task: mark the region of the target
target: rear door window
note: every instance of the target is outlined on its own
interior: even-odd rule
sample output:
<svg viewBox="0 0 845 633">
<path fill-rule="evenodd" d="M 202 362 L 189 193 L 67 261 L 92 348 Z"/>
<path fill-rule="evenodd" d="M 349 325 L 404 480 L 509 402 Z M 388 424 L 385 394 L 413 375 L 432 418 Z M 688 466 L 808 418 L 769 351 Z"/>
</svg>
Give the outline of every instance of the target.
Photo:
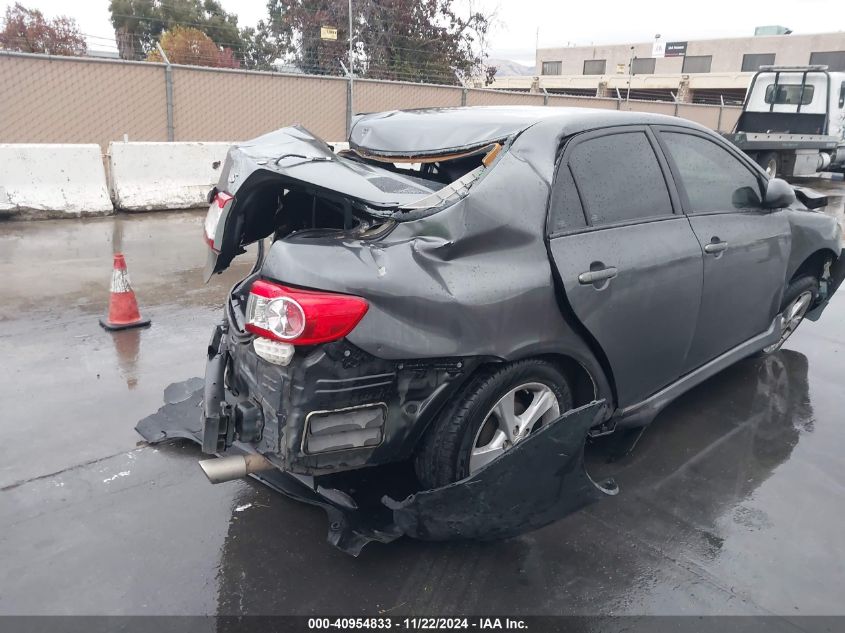
<svg viewBox="0 0 845 633">
<path fill-rule="evenodd" d="M 760 181 L 754 173 L 736 157 L 727 150 L 714 142 L 693 134 L 662 131 L 660 136 L 666 145 L 676 168 L 687 197 L 687 211 L 693 213 L 720 211 L 734 211 L 740 209 L 759 209 L 762 205 Z"/>
<path fill-rule="evenodd" d="M 673 211 L 669 194 L 665 180 L 652 145 L 644 131 L 616 132 L 580 141 L 573 149 L 569 158 L 569 165 L 580 195 L 587 221 L 593 226 L 630 222 L 672 215 Z"/>
<path fill-rule="evenodd" d="M 586 223 L 581 202 L 569 166 L 565 163 L 561 163 L 557 173 L 551 196 L 549 233 L 553 235 L 578 229 L 584 227 Z"/>
</svg>

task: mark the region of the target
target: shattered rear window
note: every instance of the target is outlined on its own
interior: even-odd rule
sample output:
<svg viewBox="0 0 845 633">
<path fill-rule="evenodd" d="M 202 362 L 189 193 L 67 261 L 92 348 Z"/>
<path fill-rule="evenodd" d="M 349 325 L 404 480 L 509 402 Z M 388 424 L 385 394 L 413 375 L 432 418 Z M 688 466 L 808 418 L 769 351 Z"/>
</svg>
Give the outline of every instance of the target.
<svg viewBox="0 0 845 633">
<path fill-rule="evenodd" d="M 424 195 L 430 192 L 428 190 L 414 187 L 409 185 L 401 180 L 385 176 L 376 176 L 378 177 L 368 178 L 368 181 L 382 191 L 389 193 L 397 193 L 409 195 L 416 194 Z"/>
<path fill-rule="evenodd" d="M 427 188 L 418 192 L 425 197 L 402 205 L 398 209 L 405 212 L 428 209 L 435 211 L 466 196 L 472 186 L 486 171 L 500 154 L 504 147 L 504 142 L 489 143 L 463 151 L 436 155 L 378 156 L 359 149 L 350 150 L 341 154 L 345 158 L 349 158 L 377 168 L 400 174 L 404 180 L 412 179 L 423 184 Z M 376 186 L 387 192 L 408 194 L 417 193 L 405 182 L 393 182 L 391 178 L 383 176 L 369 179 Z M 402 187 L 396 190 L 389 187 Z"/>
</svg>

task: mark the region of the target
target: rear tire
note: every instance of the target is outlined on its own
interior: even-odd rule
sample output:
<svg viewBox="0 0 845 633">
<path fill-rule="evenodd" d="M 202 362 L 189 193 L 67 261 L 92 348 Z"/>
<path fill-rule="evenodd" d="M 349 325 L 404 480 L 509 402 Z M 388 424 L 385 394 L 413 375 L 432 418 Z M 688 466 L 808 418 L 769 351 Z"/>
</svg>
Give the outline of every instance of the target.
<svg viewBox="0 0 845 633">
<path fill-rule="evenodd" d="M 491 372 L 485 372 L 472 378 L 462 391 L 438 416 L 426 433 L 415 458 L 415 468 L 418 478 L 425 489 L 437 488 L 465 478 L 494 459 L 533 431 L 548 423 L 573 406 L 572 391 L 565 376 L 553 364 L 539 360 L 525 360 L 505 365 Z"/>
<path fill-rule="evenodd" d="M 793 280 L 785 290 L 779 314 L 784 318 L 784 327 L 779 341 L 761 350 L 761 355 L 768 355 L 778 351 L 797 328 L 803 320 L 806 313 L 817 301 L 819 293 L 819 279 L 809 275 L 805 275 Z"/>
<path fill-rule="evenodd" d="M 781 165 L 780 164 L 780 158 L 777 152 L 763 152 L 758 155 L 756 159 L 758 163 L 766 172 L 771 178 L 777 177 L 780 172 Z"/>
</svg>

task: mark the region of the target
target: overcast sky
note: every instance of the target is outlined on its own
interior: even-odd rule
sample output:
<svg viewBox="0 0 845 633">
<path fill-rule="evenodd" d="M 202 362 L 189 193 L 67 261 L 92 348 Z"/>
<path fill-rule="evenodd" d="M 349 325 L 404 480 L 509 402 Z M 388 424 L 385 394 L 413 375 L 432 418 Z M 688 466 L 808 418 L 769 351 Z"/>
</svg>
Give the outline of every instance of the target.
<svg viewBox="0 0 845 633">
<path fill-rule="evenodd" d="M 608 0 L 576 2 L 557 0 L 471 0 L 477 5 L 497 9 L 497 24 L 491 36 L 491 56 L 533 65 L 538 26 L 540 46 L 564 46 L 568 43 L 581 44 L 620 43 L 649 41 L 659 32 L 664 40 L 680 40 L 753 35 L 754 26 L 776 24 L 788 26 L 796 33 L 826 32 L 845 28 L 844 0 L 768 0 L 764 2 L 745 0 L 706 0 L 694 12 L 692 4 L 681 0 Z M 83 33 L 107 39 L 89 39 L 89 46 L 96 49 L 98 41 L 113 46 L 113 32 L 108 15 L 108 0 L 83 0 L 73 3 L 63 0 L 22 0 L 25 6 L 39 8 L 47 15 L 67 14 L 77 19 Z M 251 25 L 266 15 L 266 0 L 221 0 L 226 10 L 239 14 L 239 26 Z M 3 7 L 14 2 L 0 1 Z"/>
</svg>

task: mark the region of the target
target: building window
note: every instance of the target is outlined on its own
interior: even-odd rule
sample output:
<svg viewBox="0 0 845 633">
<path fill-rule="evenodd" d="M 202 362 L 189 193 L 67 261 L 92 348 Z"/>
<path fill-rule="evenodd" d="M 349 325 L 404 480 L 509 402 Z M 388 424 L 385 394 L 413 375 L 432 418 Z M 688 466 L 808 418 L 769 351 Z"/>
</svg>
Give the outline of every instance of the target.
<svg viewBox="0 0 845 633">
<path fill-rule="evenodd" d="M 632 63 L 631 71 L 633 75 L 642 74 L 654 74 L 655 70 L 655 58 L 635 58 Z"/>
<path fill-rule="evenodd" d="M 706 56 L 685 56 L 683 61 L 682 72 L 685 73 L 706 73 L 710 72 L 712 59 L 712 56 L 708 55 Z"/>
<path fill-rule="evenodd" d="M 603 75 L 606 71 L 606 60 L 603 59 L 599 60 L 584 60 L 583 73 L 585 75 Z"/>
<path fill-rule="evenodd" d="M 761 66 L 768 65 L 773 65 L 775 62 L 775 53 L 767 53 L 765 54 L 747 54 L 743 55 L 742 68 L 741 67 L 742 72 L 756 72 Z"/>
<path fill-rule="evenodd" d="M 810 65 L 826 65 L 830 71 L 845 71 L 845 51 L 830 51 L 828 52 L 813 52 L 810 56 Z"/>
<path fill-rule="evenodd" d="M 805 85 L 802 93 L 802 88 L 800 84 L 781 84 L 777 86 L 777 94 L 775 95 L 775 88 L 774 84 L 770 84 L 766 87 L 765 96 L 765 103 L 770 104 L 786 104 L 797 105 L 800 99 L 801 105 L 807 105 L 812 102 L 814 91 L 814 85 Z"/>
<path fill-rule="evenodd" d="M 544 61 L 542 64 L 542 75 L 561 75 L 562 69 L 562 61 Z"/>
</svg>

